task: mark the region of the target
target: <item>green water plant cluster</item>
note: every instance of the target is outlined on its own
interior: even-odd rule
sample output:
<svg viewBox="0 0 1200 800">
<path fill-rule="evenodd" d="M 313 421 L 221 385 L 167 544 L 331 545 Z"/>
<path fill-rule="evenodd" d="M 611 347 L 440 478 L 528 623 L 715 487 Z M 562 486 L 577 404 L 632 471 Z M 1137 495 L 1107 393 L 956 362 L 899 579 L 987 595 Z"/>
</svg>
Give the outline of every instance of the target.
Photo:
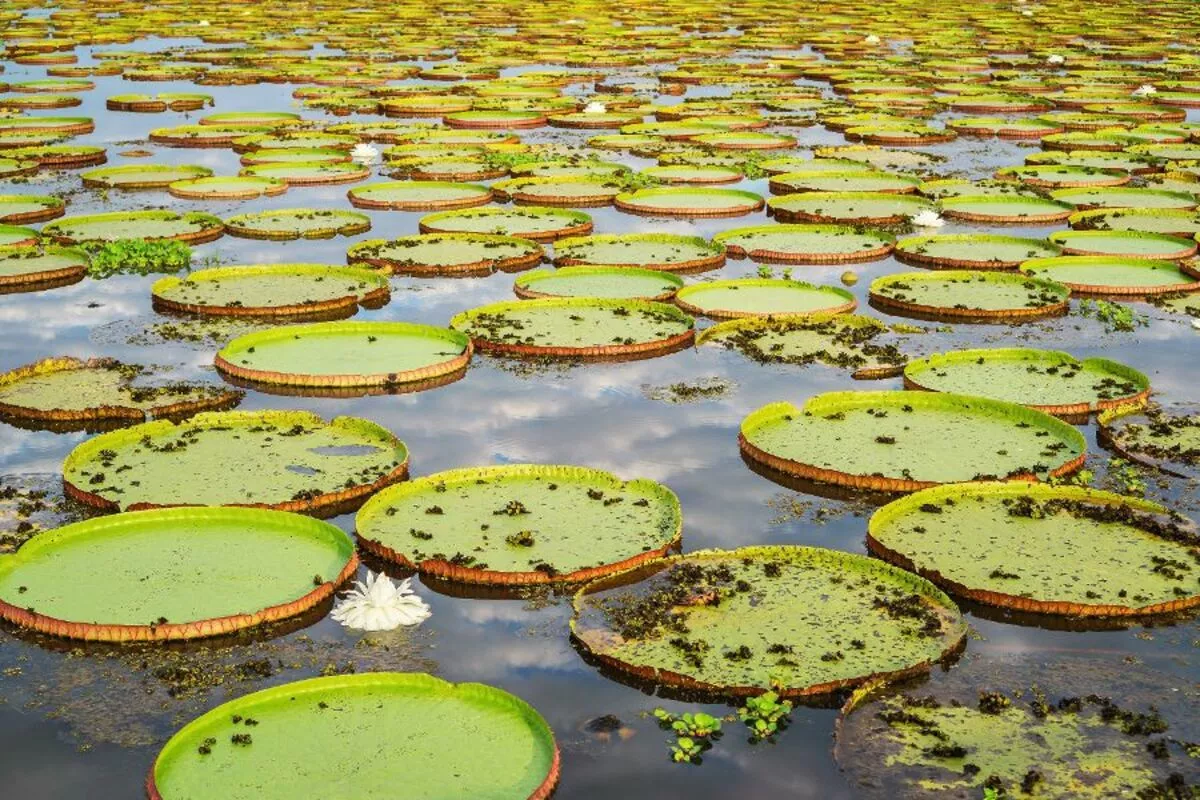
<svg viewBox="0 0 1200 800">
<path fill-rule="evenodd" d="M 88 275 L 94 279 L 104 279 L 118 275 L 144 275 L 158 273 L 177 273 L 191 266 L 192 250 L 186 243 L 174 240 L 118 239 L 111 241 L 98 241 L 82 245 L 90 256 Z"/>
</svg>

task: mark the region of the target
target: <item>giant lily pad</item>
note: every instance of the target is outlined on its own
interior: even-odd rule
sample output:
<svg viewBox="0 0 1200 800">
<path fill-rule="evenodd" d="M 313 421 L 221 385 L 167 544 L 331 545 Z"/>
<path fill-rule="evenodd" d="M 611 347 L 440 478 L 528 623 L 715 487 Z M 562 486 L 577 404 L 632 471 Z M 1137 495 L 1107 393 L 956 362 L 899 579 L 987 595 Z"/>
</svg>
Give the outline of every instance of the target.
<svg viewBox="0 0 1200 800">
<path fill-rule="evenodd" d="M 1078 209 L 1111 208 L 1149 208 L 1194 209 L 1199 202 L 1194 194 L 1187 192 L 1145 188 L 1113 187 L 1111 188 L 1080 188 L 1064 189 L 1053 192 L 1051 196 L 1054 200 L 1070 203 Z"/>
<path fill-rule="evenodd" d="M 204 410 L 225 408 L 238 404 L 242 393 L 207 385 L 177 381 L 157 384 L 134 383 L 148 372 L 140 366 L 123 364 L 111 359 L 95 359 L 83 361 L 68 356 L 46 359 L 0 374 L 0 418 L 23 425 L 46 424 L 57 429 L 84 427 L 97 423 L 113 422 L 123 424 L 142 422 L 151 417 L 184 417 Z"/>
<path fill-rule="evenodd" d="M 1197 243 L 1193 239 L 1164 234 L 1133 231 L 1106 231 L 1072 230 L 1056 232 L 1050 235 L 1049 240 L 1061 246 L 1065 255 L 1086 255 L 1122 257 L 1128 259 L 1146 259 L 1177 260 L 1188 258 L 1197 252 Z"/>
<path fill-rule="evenodd" d="M 761 197 L 751 192 L 729 189 L 714 189 L 690 187 L 648 188 L 634 192 L 617 195 L 614 202 L 618 209 L 631 213 L 648 216 L 675 218 L 723 217 L 741 216 L 759 210 L 764 206 Z"/>
<path fill-rule="evenodd" d="M 279 195 L 286 191 L 288 185 L 280 180 L 258 177 L 236 176 L 209 176 L 175 181 L 168 185 L 168 191 L 173 196 L 185 199 L 202 200 L 238 200 Z"/>
<path fill-rule="evenodd" d="M 935 269 L 1014 269 L 1029 259 L 1058 256 L 1061 252 L 1060 246 L 1043 240 L 981 233 L 977 234 L 949 234 L 909 237 L 896 242 L 895 259 L 904 263 Z"/>
<path fill-rule="evenodd" d="M 386 277 L 372 270 L 357 267 L 317 264 L 272 264 L 223 267 L 195 271 L 184 277 L 169 276 L 156 281 L 150 289 L 156 309 L 201 315 L 259 317 L 351 316 L 361 305 L 379 306 L 390 296 L 390 284 Z"/>
<path fill-rule="evenodd" d="M 759 363 L 803 365 L 822 363 L 832 366 L 853 369 L 855 378 L 874 378 L 898 374 L 908 357 L 890 340 L 896 338 L 884 324 L 872 318 L 848 314 L 819 317 L 746 317 L 721 323 L 708 328 L 698 335 L 697 344 L 717 344 L 740 352 L 745 356 Z"/>
<path fill-rule="evenodd" d="M 769 186 L 772 194 L 781 194 L 811 192 L 865 192 L 899 194 L 907 194 L 915 192 L 921 183 L 919 179 L 885 173 L 860 170 L 844 172 L 817 171 L 813 172 L 789 172 L 771 176 Z"/>
<path fill-rule="evenodd" d="M 1130 405 L 1106 411 L 1099 416 L 1100 430 L 1098 440 L 1107 447 L 1132 460 L 1155 467 L 1170 474 L 1187 478 L 1200 478 L 1200 411 L 1190 406 L 1171 407 Z"/>
<path fill-rule="evenodd" d="M 300 161 L 298 162 L 279 162 L 260 164 L 246 167 L 241 171 L 242 175 L 281 181 L 291 186 L 326 185 L 353 182 L 365 179 L 371 175 L 370 169 L 351 162 L 331 161 Z"/>
<path fill-rule="evenodd" d="M 1023 320 L 1064 314 L 1067 310 L 1070 291 L 1068 287 L 1050 280 L 1003 272 L 979 272 L 960 270 L 947 270 L 931 273 L 912 272 L 889 275 L 872 281 L 869 292 L 871 303 L 886 310 L 911 316 L 984 322 L 991 320 Z"/>
<path fill-rule="evenodd" d="M 407 477 L 408 450 L 394 435 L 371 421 L 342 416 L 327 422 L 311 412 L 296 411 L 205 412 L 181 424 L 160 420 L 100 435 L 78 445 L 64 460 L 64 488 L 71 498 L 108 511 L 177 505 L 264 505 L 281 510 L 326 513 L 358 502 L 384 486 Z"/>
<path fill-rule="evenodd" d="M 357 243 L 348 249 L 347 258 L 350 263 L 365 264 L 390 270 L 399 274 L 424 275 L 470 275 L 489 274 L 497 270 L 516 271 L 529 268 L 542 260 L 545 252 L 539 245 L 526 239 L 508 236 L 470 233 L 432 233 L 400 237 L 390 240 L 377 239 Z"/>
<path fill-rule="evenodd" d="M 1200 211 L 1181 209 L 1110 209 L 1104 208 L 1078 212 L 1070 216 L 1069 223 L 1072 228 L 1082 230 L 1129 231 L 1172 234 L 1178 236 L 1194 236 L 1200 232 Z"/>
<path fill-rule="evenodd" d="M 899 492 L 912 491 L 943 483 L 1004 478 L 1052 477 L 1072 473 L 1084 463 L 1085 441 L 1077 429 L 1049 415 L 1017 404 L 966 395 L 911 392 L 833 392 L 812 397 L 801 409 L 787 402 L 771 403 L 745 417 L 738 437 L 744 456 L 786 475 L 864 490 Z"/>
<path fill-rule="evenodd" d="M 683 279 L 671 273 L 627 267 L 579 266 L 560 268 L 556 270 L 537 270 L 518 277 L 514 284 L 514 291 L 520 297 L 528 299 L 544 297 L 599 297 L 667 301 L 684 285 Z"/>
<path fill-rule="evenodd" d="M 99 168 L 81 173 L 80 177 L 84 187 L 114 189 L 140 189 L 163 188 L 174 182 L 192 178 L 212 176 L 213 171 L 206 167 L 193 165 L 139 164 Z"/>
<path fill-rule="evenodd" d="M 480 350 L 503 355 L 590 358 L 651 356 L 674 351 L 692 344 L 694 320 L 674 306 L 646 301 L 598 298 L 545 298 L 541 299 L 497 303 L 463 312 L 451 319 L 450 326 L 469 335 Z"/>
<path fill-rule="evenodd" d="M 563 239 L 555 244 L 555 263 L 559 265 L 606 265 L 631 266 L 671 272 L 689 272 L 713 269 L 725 264 L 725 248 L 702 238 L 675 234 L 647 233 L 605 234 Z"/>
<path fill-rule="evenodd" d="M 383 796 L 404 784 L 406 794 L 431 800 L 476 797 L 547 799 L 551 794 L 559 776 L 559 756 L 552 731 L 537 711 L 512 694 L 479 683 L 452 684 L 426 674 L 375 672 L 310 679 L 262 690 L 217 707 L 181 729 L 159 752 L 147 782 L 151 799 L 164 800 L 214 793 L 228 800 L 283 800 L 296 797 Z"/>
<path fill-rule="evenodd" d="M 0 195 L 0 223 L 9 224 L 20 224 L 41 222 L 64 216 L 65 211 L 65 203 L 57 197 L 30 195 Z"/>
<path fill-rule="evenodd" d="M 432 326 L 401 322 L 326 322 L 306 325 L 278 327 L 247 334 L 232 340 L 217 353 L 214 364 L 224 374 L 252 384 L 274 384 L 295 387 L 385 387 L 390 391 L 412 390 L 440 385 L 461 376 L 470 360 L 472 349 L 470 340 L 462 333 Z"/>
<path fill-rule="evenodd" d="M 713 242 L 724 246 L 728 254 L 735 257 L 748 257 L 756 261 L 775 263 L 853 263 L 877 260 L 891 253 L 895 240 L 890 234 L 844 226 L 788 224 L 774 224 L 734 229 L 722 232 L 713 237 Z"/>
<path fill-rule="evenodd" d="M 82 250 L 62 247 L 46 247 L 14 246 L 0 246 L 0 291 L 19 290 L 70 284 L 81 280 L 86 273 L 89 258 Z M 27 229 L 13 228 L 16 237 Z"/>
<path fill-rule="evenodd" d="M 805 192 L 775 197 L 768 201 L 768 210 L 779 220 L 785 222 L 805 222 L 870 225 L 899 224 L 922 211 L 932 209 L 933 205 L 926 199 L 912 195 L 869 192 Z"/>
<path fill-rule="evenodd" d="M 178 213 L 164 210 L 114 212 L 93 215 L 68 217 L 49 224 L 42 229 L 42 233 L 56 240 L 69 244 L 92 241 L 113 241 L 121 239 L 143 239 L 150 240 L 173 239 L 191 243 L 200 243 L 212 241 L 220 237 L 225 229 L 222 221 L 213 215 L 197 212 Z"/>
<path fill-rule="evenodd" d="M 820 695 L 880 677 L 919 674 L 960 645 L 967 629 L 953 602 L 927 581 L 864 556 L 811 547 L 779 546 L 700 551 L 659 561 L 630 573 L 593 582 L 576 594 L 572 634 L 589 655 L 604 664 L 656 684 L 728 695 L 758 694 L 768 684 L 788 696 Z"/>
<path fill-rule="evenodd" d="M 497 182 L 492 187 L 494 192 L 503 199 L 511 200 L 521 204 L 530 204 L 548 206 L 591 207 L 609 205 L 623 190 L 623 182 L 604 176 L 584 176 L 521 177 Z"/>
<path fill-rule="evenodd" d="M 857 306 L 857 301 L 851 293 L 844 289 L 784 279 L 744 278 L 692 284 L 678 291 L 674 301 L 688 313 L 719 319 L 726 319 L 748 316 L 794 316 L 839 314 L 853 311 Z"/>
<path fill-rule="evenodd" d="M 488 187 L 480 185 L 430 181 L 397 181 L 387 183 L 371 184 L 349 190 L 348 195 L 351 204 L 359 208 L 402 210 L 426 210 L 449 209 L 485 205 L 492 199 L 492 192 Z"/>
<path fill-rule="evenodd" d="M 1033 196 L 996 194 L 972 196 L 968 195 L 946 198 L 941 201 L 942 214 L 949 218 L 972 222 L 1000 224 L 1044 224 L 1066 220 L 1073 212 L 1075 207 L 1067 203 Z"/>
<path fill-rule="evenodd" d="M 867 544 L 876 555 L 926 577 L 954 594 L 979 602 L 1031 613 L 1100 617 L 1173 612 L 1200 604 L 1195 574 L 1200 568 L 1194 549 L 1199 540 L 1194 531 L 1157 504 L 1087 488 L 1014 482 L 945 486 L 928 489 L 896 501 L 877 511 L 871 520 Z"/>
<path fill-rule="evenodd" d="M 337 235 L 352 236 L 370 230 L 371 222 L 367 215 L 342 209 L 313 209 L 301 208 L 253 212 L 232 217 L 225 221 L 226 231 L 232 235 L 246 238 L 280 240 L 297 239 L 319 239 L 332 238 Z"/>
<path fill-rule="evenodd" d="M 676 495 L 657 482 L 641 479 L 625 482 L 610 473 L 576 466 L 507 465 L 444 471 L 383 491 L 357 512 L 356 527 L 360 543 L 371 553 L 430 575 L 459 582 L 519 585 L 555 582 L 581 582 L 629 568 L 662 556 L 680 543 L 683 516 Z"/>
<path fill-rule="evenodd" d="M 557 208 L 526 206 L 509 208 L 494 207 L 462 209 L 431 214 L 421 218 L 419 228 L 422 233 L 478 233 L 508 235 L 541 242 L 590 233 L 593 227 L 591 217 L 583 212 Z"/>
<path fill-rule="evenodd" d="M 1144 401 L 1149 393 L 1149 380 L 1144 374 L 1121 363 L 1101 358 L 1077 359 L 1064 352 L 1020 348 L 957 350 L 912 361 L 905 367 L 905 387 L 934 391 L 982 396 L 1022 404 L 1059 416 L 1073 417 L 1120 405 Z"/>
<path fill-rule="evenodd" d="M 214 636 L 302 614 L 330 597 L 358 566 L 352 540 L 337 527 L 315 519 L 263 509 L 207 508 L 173 508 L 122 514 L 80 522 L 43 533 L 23 545 L 14 555 L 0 557 L 0 616 L 23 627 L 73 639 L 120 641 L 176 640 Z"/>
<path fill-rule="evenodd" d="M 865 687 L 846 703 L 837 733 L 836 757 L 850 780 L 854 794 L 872 800 L 900 797 L 922 800 L 982 797 L 986 786 L 1010 797 L 1073 798 L 1093 800 L 1123 796 L 1164 797 L 1187 796 L 1200 775 L 1185 743 L 1196 740 L 1197 696 L 1193 686 L 1179 686 L 1173 678 L 1125 663 L 1105 664 L 1101 657 L 1048 659 L 1040 653 L 1021 657 L 964 659 L 954 670 L 920 686 Z"/>
<path fill-rule="evenodd" d="M 1066 256 L 1032 260 L 1024 263 L 1020 269 L 1025 274 L 1060 283 L 1079 295 L 1114 295 L 1143 296 L 1194 290 L 1200 288 L 1200 273 L 1191 267 L 1177 265 L 1169 261 L 1100 255 L 1096 256 Z"/>
</svg>

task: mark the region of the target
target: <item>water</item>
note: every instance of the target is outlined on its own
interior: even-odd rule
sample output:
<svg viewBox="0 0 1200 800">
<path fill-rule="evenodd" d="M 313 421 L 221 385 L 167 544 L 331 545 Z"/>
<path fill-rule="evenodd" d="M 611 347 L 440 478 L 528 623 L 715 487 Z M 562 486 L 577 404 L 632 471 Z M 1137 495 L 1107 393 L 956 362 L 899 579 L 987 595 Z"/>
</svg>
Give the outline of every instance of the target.
<svg viewBox="0 0 1200 800">
<path fill-rule="evenodd" d="M 831 754 L 836 709 L 802 706 L 778 743 L 750 746 L 735 724 L 697 768 L 669 763 L 665 735 L 643 714 L 656 706 L 693 711 L 696 705 L 660 699 L 603 676 L 579 656 L 568 639 L 569 600 L 552 596 L 518 600 L 455 597 L 418 585 L 434 614 L 419 630 L 364 637 L 325 619 L 265 642 L 137 652 L 80 648 L 0 631 L 0 782 L 8 797 L 116 799 L 139 796 L 146 771 L 169 733 L 199 712 L 233 696 L 333 669 L 424 669 L 452 681 L 483 681 L 516 693 L 540 710 L 556 733 L 564 758 L 560 798 L 853 797 Z M 765 543 L 808 544 L 862 553 L 869 506 L 792 492 L 751 472 L 738 455 L 736 431 L 745 414 L 771 400 L 803 401 L 816 393 L 839 389 L 900 388 L 899 378 L 864 385 L 835 369 L 760 366 L 718 348 L 708 347 L 645 361 L 531 369 L 479 356 L 462 381 L 425 393 L 345 399 L 276 397 L 250 391 L 241 408 L 297 408 L 369 418 L 397 433 L 411 449 L 414 476 L 462 466 L 527 462 L 576 463 L 664 482 L 679 495 L 685 514 L 684 551 Z M 220 380 L 210 367 L 214 348 L 186 343 L 139 345 L 128 339 L 157 318 L 150 307 L 149 278 L 121 277 L 39 293 L 0 296 L 0 369 L 7 370 L 50 355 L 103 356 L 163 366 L 172 377 Z M 1194 400 L 1198 374 L 1191 321 L 1138 304 L 1151 323 L 1133 333 L 1113 334 L 1079 315 L 1017 327 L 962 325 L 922 338 L 922 349 L 1024 343 L 1123 360 L 1147 373 L 1161 402 Z M 1046 628 L 968 611 L 973 632 L 965 655 L 1028 653 L 1040 658 L 1076 651 L 1107 665 L 1141 662 L 1194 684 L 1197 624 L 1087 632 Z M 97 132 L 78 141 L 106 144 L 110 163 L 192 163 L 236 175 L 239 157 L 230 151 L 151 147 L 154 159 L 126 159 L 116 155 L 154 127 L 180 124 L 199 115 L 108 113 L 103 98 L 127 91 L 187 91 L 190 83 L 145 84 L 100 77 L 80 108 L 38 113 L 93 116 Z M 281 197 L 246 203 L 187 203 L 159 191 L 108 194 L 79 189 L 75 172 L 44 175 L 11 191 L 68 195 L 70 214 L 151 207 L 198 208 L 224 216 L 272 207 L 346 207 L 345 186 L 293 188 Z M 478 279 L 394 279 L 392 301 L 380 310 L 360 312 L 358 319 L 444 323 L 458 311 L 512 297 L 510 274 Z M 415 233 L 420 213 L 372 212 L 373 230 L 351 239 L 273 243 L 227 237 L 197 248 L 197 256 L 227 263 L 340 262 L 353 241 Z M 0 425 L 0 474 L 58 474 L 62 458 L 87 434 L 36 432 Z M 934 150 L 950 155 L 945 174 L 976 178 L 1023 160 L 1029 145 L 966 139 Z M 675 231 L 704 235 L 766 221 L 764 215 L 696 223 L 654 220 L 593 208 L 596 232 Z M 290 86 L 197 87 L 216 98 L 215 111 L 288 110 Z M 728 382 L 727 392 L 696 401 L 674 403 L 650 397 L 669 384 L 713 378 Z M 865 313 L 896 321 L 865 306 L 871 278 L 909 269 L 890 259 L 851 268 L 861 277 L 854 291 Z M 1192 486 L 1151 480 L 1151 493 L 1186 509 L 1196 504 Z M 586 730 L 587 721 L 609 713 L 621 719 L 624 733 L 605 740 Z M 797 278 L 835 284 L 846 267 L 795 267 Z M 543 129 L 523 136 L 528 141 L 580 142 L 586 134 Z M 814 128 L 797 130 L 803 147 L 842 142 L 839 135 Z M 753 275 L 756 264 L 732 261 L 699 279 Z M 1095 444 L 1094 424 L 1086 426 L 1092 467 L 1103 475 L 1107 454 Z M 200 41 L 153 39 L 113 49 L 156 50 Z M 44 78 L 44 68 L 9 64 L 6 80 Z M 1064 226 L 1004 229 L 1004 233 L 1041 236 Z M 603 157 L 645 167 L 651 161 L 605 152 Z M 735 187 L 767 194 L 765 181 L 745 181 Z M 351 514 L 333 521 L 351 531 Z M 981 230 L 950 224 L 942 232 Z M 701 706 L 712 713 L 728 713 L 725 706 Z"/>
</svg>

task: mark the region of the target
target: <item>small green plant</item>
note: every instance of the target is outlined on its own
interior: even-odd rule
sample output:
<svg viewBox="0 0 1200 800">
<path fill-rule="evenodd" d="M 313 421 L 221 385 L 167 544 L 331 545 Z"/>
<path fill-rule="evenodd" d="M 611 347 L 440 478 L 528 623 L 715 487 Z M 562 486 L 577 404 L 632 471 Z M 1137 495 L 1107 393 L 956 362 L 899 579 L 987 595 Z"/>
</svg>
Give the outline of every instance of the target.
<svg viewBox="0 0 1200 800">
<path fill-rule="evenodd" d="M 702 754 L 706 748 L 707 742 L 699 742 L 687 737 L 680 737 L 671 748 L 671 753 L 673 761 L 677 763 L 699 763 Z"/>
<path fill-rule="evenodd" d="M 1123 494 L 1134 496 L 1144 496 L 1147 489 L 1147 484 L 1141 473 L 1134 464 L 1119 458 L 1113 458 L 1108 463 L 1108 482 Z"/>
<path fill-rule="evenodd" d="M 777 692 L 769 691 L 759 696 L 748 698 L 745 705 L 738 710 L 738 716 L 750 731 L 752 743 L 773 737 L 776 733 L 786 727 L 793 706 L 790 701 L 779 699 Z"/>
<path fill-rule="evenodd" d="M 757 275 L 759 278 L 768 279 L 772 278 L 774 274 L 772 268 L 767 265 L 760 265 L 757 269 Z"/>
<path fill-rule="evenodd" d="M 1049 476 L 1046 481 L 1048 484 L 1057 486 L 1068 485 L 1086 487 L 1090 486 L 1095 477 L 1095 473 L 1089 469 L 1081 469 L 1066 476 Z"/>
<path fill-rule="evenodd" d="M 120 239 L 115 241 L 90 243 L 84 246 L 90 257 L 88 275 L 95 279 L 102 279 L 121 274 L 145 275 L 155 273 L 176 273 L 191 266 L 192 249 L 185 243 L 173 240 L 150 241 L 139 239 Z"/>
<path fill-rule="evenodd" d="M 1096 319 L 1102 323 L 1108 331 L 1132 331 L 1139 327 L 1148 325 L 1148 318 L 1144 315 L 1136 312 L 1131 308 L 1122 304 L 1104 300 L 1089 300 L 1080 301 L 1079 311 L 1082 316 Z"/>
<path fill-rule="evenodd" d="M 1001 800 L 1001 795 L 998 790 L 992 787 L 986 787 L 983 791 L 983 800 Z"/>
<path fill-rule="evenodd" d="M 669 746 L 672 760 L 677 763 L 700 763 L 702 754 L 712 747 L 712 742 L 721 737 L 722 722 L 719 718 L 700 712 L 675 715 L 661 708 L 655 708 L 652 713 L 661 729 L 674 732 L 677 738 Z"/>
</svg>

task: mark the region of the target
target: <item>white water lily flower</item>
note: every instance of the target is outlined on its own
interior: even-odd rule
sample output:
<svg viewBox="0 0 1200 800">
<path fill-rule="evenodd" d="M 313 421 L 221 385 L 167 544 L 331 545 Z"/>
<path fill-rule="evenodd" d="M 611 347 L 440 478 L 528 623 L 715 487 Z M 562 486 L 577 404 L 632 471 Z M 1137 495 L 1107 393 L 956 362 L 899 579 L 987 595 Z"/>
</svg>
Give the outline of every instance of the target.
<svg viewBox="0 0 1200 800">
<path fill-rule="evenodd" d="M 1023 15 L 1029 17 L 1033 16 L 1034 12 L 1029 9 L 1025 9 L 1021 11 L 1022 16 Z"/>
<path fill-rule="evenodd" d="M 942 227 L 946 222 L 939 216 L 937 212 L 931 209 L 924 209 L 911 217 L 911 220 L 914 225 L 920 227 Z"/>
<path fill-rule="evenodd" d="M 354 162 L 366 165 L 375 163 L 381 154 L 378 149 L 369 144 L 363 143 L 359 143 L 354 146 L 351 152 L 351 157 Z"/>
<path fill-rule="evenodd" d="M 1192 327 L 1196 330 L 1200 331 L 1200 319 L 1192 319 Z"/>
<path fill-rule="evenodd" d="M 1046 59 L 1047 63 L 1052 64 L 1063 64 L 1065 60 L 1064 56 L 1057 54 L 1050 54 Z"/>
<path fill-rule="evenodd" d="M 343 596 L 331 613 L 332 618 L 348 628 L 370 631 L 392 630 L 400 626 L 418 625 L 431 615 L 430 607 L 411 590 L 411 579 L 406 579 L 395 585 L 384 573 L 374 573 L 368 570 L 365 582 L 356 582 L 354 587 Z"/>
<path fill-rule="evenodd" d="M 880 37 L 874 34 L 870 34 L 864 38 L 863 43 L 870 45 L 878 45 L 881 41 Z"/>
<path fill-rule="evenodd" d="M 207 20 L 200 20 L 197 24 L 202 27 L 206 27 L 210 26 L 210 22 Z"/>
<path fill-rule="evenodd" d="M 603 102 L 594 101 L 587 103 L 583 110 L 584 113 L 593 114 L 602 114 L 607 112 L 607 107 Z"/>
<path fill-rule="evenodd" d="M 1153 85 L 1145 84 L 1139 87 L 1132 92 L 1132 95 L 1138 97 L 1148 97 L 1157 94 L 1157 90 Z"/>
</svg>

